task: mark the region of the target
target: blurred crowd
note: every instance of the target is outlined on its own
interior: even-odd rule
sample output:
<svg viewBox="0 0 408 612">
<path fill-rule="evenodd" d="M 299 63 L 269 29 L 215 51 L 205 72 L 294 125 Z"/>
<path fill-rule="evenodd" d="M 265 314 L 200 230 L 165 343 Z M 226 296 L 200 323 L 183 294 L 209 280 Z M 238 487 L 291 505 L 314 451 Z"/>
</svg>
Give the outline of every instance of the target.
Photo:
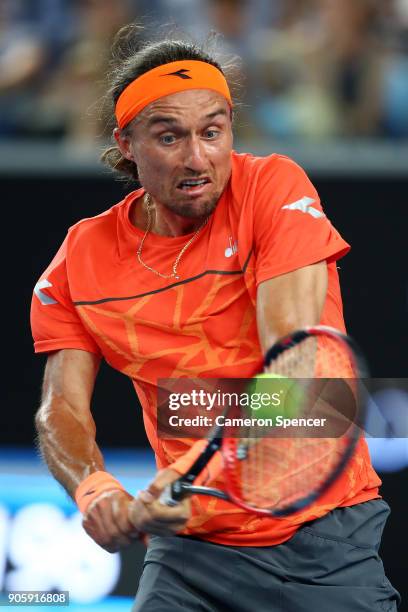
<svg viewBox="0 0 408 612">
<path fill-rule="evenodd" d="M 224 50 L 241 56 L 246 79 L 242 109 L 237 124 L 239 135 L 254 138 L 270 137 L 307 140 L 350 137 L 408 138 L 408 0 L 0 0 L 0 138 L 39 138 L 94 147 L 96 137 L 108 138 L 100 108 L 112 38 L 121 25 L 140 18 L 147 27 L 146 38 L 154 34 L 159 24 L 172 23 L 201 42 L 211 30 L 219 31 Z"/>
</svg>

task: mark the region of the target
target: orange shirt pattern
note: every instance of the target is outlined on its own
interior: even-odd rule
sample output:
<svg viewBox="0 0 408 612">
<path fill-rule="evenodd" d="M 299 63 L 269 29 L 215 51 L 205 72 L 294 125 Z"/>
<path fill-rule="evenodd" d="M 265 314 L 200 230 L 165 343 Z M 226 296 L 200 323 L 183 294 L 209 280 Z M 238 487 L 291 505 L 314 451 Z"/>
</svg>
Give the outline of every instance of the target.
<svg viewBox="0 0 408 612">
<path fill-rule="evenodd" d="M 82 349 L 102 355 L 109 364 L 131 378 L 141 402 L 146 430 L 159 468 L 171 465 L 181 472 L 189 465 L 185 453 L 193 446 L 194 440 L 159 439 L 156 427 L 157 379 L 162 378 L 199 377 L 222 378 L 251 377 L 262 369 L 263 360 L 256 325 L 256 291 L 258 284 L 268 279 L 323 260 L 327 261 L 329 282 L 321 323 L 345 330 L 336 263 L 350 248 L 324 215 L 317 192 L 301 168 L 288 158 L 278 155 L 261 158 L 233 152 L 231 178 L 209 221 L 185 253 L 179 265 L 180 280 L 161 278 L 139 264 L 136 253 L 144 232 L 132 225 L 129 218 L 130 207 L 144 194 L 143 188 L 131 193 L 121 202 L 97 217 L 83 220 L 71 228 L 61 248 L 36 285 L 32 305 L 32 326 L 36 353 L 68 348 Z M 323 515 L 335 507 L 350 505 L 377 497 L 380 482 L 371 465 L 365 441 L 361 441 L 354 457 L 341 477 L 312 507 L 285 519 L 256 517 L 221 500 L 199 496 L 193 497 L 193 514 L 185 533 L 225 545 L 275 545 L 288 539 L 302 523 Z M 166 274 L 190 235 L 172 238 L 149 234 L 143 246 L 143 259 L 154 269 Z M 212 483 L 223 488 L 221 478 Z"/>
</svg>

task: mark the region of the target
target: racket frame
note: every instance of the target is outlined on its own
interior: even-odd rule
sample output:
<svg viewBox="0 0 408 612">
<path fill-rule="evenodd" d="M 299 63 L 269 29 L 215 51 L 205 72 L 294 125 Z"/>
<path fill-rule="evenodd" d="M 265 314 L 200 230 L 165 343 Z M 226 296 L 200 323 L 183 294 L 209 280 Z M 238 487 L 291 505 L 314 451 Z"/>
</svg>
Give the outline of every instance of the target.
<svg viewBox="0 0 408 612">
<path fill-rule="evenodd" d="M 167 487 L 161 499 L 168 505 L 175 505 L 185 497 L 192 494 L 213 496 L 231 502 L 245 510 L 260 516 L 265 516 L 281 518 L 297 513 L 311 504 L 328 490 L 341 474 L 353 454 L 360 437 L 357 432 L 363 424 L 366 401 L 361 401 L 359 407 L 354 434 L 350 438 L 350 442 L 339 463 L 322 485 L 305 497 L 279 510 L 258 508 L 251 505 L 242 500 L 236 470 L 238 438 L 223 437 L 223 426 L 217 426 L 212 433 L 207 445 L 202 453 L 193 464 L 187 473 Z M 317 325 L 303 328 L 285 336 L 277 341 L 265 354 L 264 366 L 269 367 L 278 356 L 310 337 L 325 336 L 342 343 L 346 348 L 358 381 L 362 378 L 368 377 L 368 368 L 365 360 L 360 350 L 352 338 L 336 329 L 328 326 Z M 227 491 L 205 486 L 196 486 L 192 484 L 199 474 L 203 471 L 210 460 L 219 449 L 222 453 L 224 461 L 224 471 Z M 363 395 L 365 390 L 359 381 L 360 391 Z"/>
<path fill-rule="evenodd" d="M 234 504 L 246 510 L 261 516 L 270 516 L 281 518 L 297 513 L 310 505 L 325 493 L 341 474 L 352 456 L 360 437 L 359 430 L 363 427 L 366 403 L 365 398 L 359 404 L 359 408 L 353 428 L 354 433 L 350 438 L 349 444 L 337 466 L 326 480 L 316 489 L 307 496 L 281 509 L 263 509 L 251 506 L 243 501 L 240 495 L 240 488 L 235 467 L 237 459 L 237 448 L 239 440 L 235 438 L 222 438 L 222 452 L 224 460 L 224 472 L 227 485 L 228 497 Z M 320 337 L 324 336 L 343 343 L 347 350 L 354 372 L 358 373 L 357 381 L 368 376 L 368 369 L 366 361 L 354 340 L 333 327 L 319 325 L 306 327 L 282 338 L 267 351 L 264 361 L 265 367 L 269 367 L 278 356 L 312 336 Z M 364 386 L 358 381 L 360 396 L 365 394 Z"/>
</svg>

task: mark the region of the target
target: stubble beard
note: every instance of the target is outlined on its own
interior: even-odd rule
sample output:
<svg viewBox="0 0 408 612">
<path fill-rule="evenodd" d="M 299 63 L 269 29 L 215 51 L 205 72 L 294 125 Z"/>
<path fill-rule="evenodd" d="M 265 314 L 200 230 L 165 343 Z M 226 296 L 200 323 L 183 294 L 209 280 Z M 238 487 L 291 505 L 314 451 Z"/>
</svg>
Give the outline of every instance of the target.
<svg viewBox="0 0 408 612">
<path fill-rule="evenodd" d="M 170 211 L 181 217 L 192 219 L 206 218 L 214 211 L 220 198 L 220 194 L 216 194 L 205 201 L 200 203 L 194 203 L 191 205 L 171 202 L 166 204 L 165 207 Z"/>
</svg>

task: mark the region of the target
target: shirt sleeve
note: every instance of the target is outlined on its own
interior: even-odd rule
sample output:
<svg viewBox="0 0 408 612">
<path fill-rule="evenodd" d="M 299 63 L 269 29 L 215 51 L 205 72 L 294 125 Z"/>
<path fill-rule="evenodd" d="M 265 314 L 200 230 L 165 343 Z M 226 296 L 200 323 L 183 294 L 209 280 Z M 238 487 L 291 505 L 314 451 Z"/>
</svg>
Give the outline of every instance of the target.
<svg viewBox="0 0 408 612">
<path fill-rule="evenodd" d="M 59 250 L 49 266 L 34 287 L 31 308 L 31 326 L 34 343 L 34 348 L 36 353 L 48 352 L 63 349 L 80 349 L 100 355 L 100 350 L 97 344 L 85 328 L 76 311 L 70 295 L 66 264 L 67 238 Z"/>
<path fill-rule="evenodd" d="M 259 175 L 254 207 L 254 242 L 256 261 L 256 276 L 257 284 L 274 277 L 323 260 L 334 261 L 345 255 L 350 248 L 330 222 L 323 210 L 316 190 L 303 170 L 295 162 L 280 155 L 274 162 L 270 161 Z"/>
</svg>

